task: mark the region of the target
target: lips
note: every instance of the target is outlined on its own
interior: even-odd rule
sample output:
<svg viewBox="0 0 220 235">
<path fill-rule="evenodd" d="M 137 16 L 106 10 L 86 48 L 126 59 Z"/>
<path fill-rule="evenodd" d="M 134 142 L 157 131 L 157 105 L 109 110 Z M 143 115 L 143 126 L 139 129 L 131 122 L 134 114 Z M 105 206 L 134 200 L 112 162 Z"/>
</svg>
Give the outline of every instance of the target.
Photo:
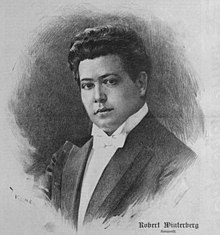
<svg viewBox="0 0 220 235">
<path fill-rule="evenodd" d="M 94 113 L 95 115 L 101 113 L 99 114 L 104 113 L 105 113 L 109 112 L 113 110 L 112 108 L 104 108 L 106 107 L 99 109 Z"/>
</svg>

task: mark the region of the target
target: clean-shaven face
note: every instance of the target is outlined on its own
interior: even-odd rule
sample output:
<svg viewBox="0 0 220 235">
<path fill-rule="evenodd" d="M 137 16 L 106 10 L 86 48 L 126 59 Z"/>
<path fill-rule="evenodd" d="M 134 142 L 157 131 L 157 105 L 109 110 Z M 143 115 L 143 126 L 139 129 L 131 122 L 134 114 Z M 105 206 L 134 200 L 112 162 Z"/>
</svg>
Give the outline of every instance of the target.
<svg viewBox="0 0 220 235">
<path fill-rule="evenodd" d="M 122 61 L 118 55 L 105 55 L 107 56 L 102 56 L 92 59 L 87 59 L 80 62 L 79 67 L 79 72 L 82 102 L 92 122 L 105 132 L 111 134 L 130 116 L 139 110 L 143 106 L 144 102 L 143 98 L 140 93 L 140 88 L 137 84 L 137 82 L 133 82 L 128 74 L 125 70 Z"/>
</svg>

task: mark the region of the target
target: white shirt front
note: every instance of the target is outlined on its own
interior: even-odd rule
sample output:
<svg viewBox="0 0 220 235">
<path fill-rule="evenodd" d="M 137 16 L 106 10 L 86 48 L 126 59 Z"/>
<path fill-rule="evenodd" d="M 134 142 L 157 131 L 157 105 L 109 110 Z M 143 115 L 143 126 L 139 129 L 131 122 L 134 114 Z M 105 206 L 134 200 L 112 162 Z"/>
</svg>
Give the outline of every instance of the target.
<svg viewBox="0 0 220 235">
<path fill-rule="evenodd" d="M 104 170 L 112 157 L 118 148 L 122 148 L 127 136 L 132 129 L 139 123 L 148 112 L 148 108 L 146 102 L 141 109 L 126 120 L 110 137 L 103 131 L 93 124 L 92 134 L 94 138 L 93 141 L 93 147 L 91 151 L 87 162 L 83 180 L 81 192 L 79 211 L 78 222 L 79 227 L 82 226 L 85 213 L 89 203 L 90 199 L 101 176 Z"/>
</svg>

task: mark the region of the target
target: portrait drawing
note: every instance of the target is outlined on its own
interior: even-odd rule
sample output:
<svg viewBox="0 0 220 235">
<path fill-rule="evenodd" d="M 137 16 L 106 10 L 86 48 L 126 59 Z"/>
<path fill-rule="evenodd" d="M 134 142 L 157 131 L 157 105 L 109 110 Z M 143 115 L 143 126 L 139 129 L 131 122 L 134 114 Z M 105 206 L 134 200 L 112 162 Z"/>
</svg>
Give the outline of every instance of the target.
<svg viewBox="0 0 220 235">
<path fill-rule="evenodd" d="M 199 176 L 200 152 L 198 146 L 205 134 L 204 114 L 200 104 L 200 94 L 199 77 L 186 53 L 187 49 L 172 28 L 165 22 L 149 12 L 143 17 L 132 12 L 124 11 L 101 12 L 82 8 L 61 13 L 45 22 L 36 30 L 15 67 L 18 82 L 14 86 L 7 103 L 10 114 L 10 124 L 14 129 L 14 135 L 20 138 L 20 156 L 19 161 L 27 181 L 31 183 L 31 199 L 25 199 L 30 205 L 40 201 L 45 209 L 52 212 L 55 217 L 44 222 L 43 229 L 48 232 L 56 232 L 58 226 L 54 219 L 59 218 L 61 224 L 76 232 L 87 233 L 99 228 L 101 232 L 109 232 L 127 227 L 139 229 L 143 226 L 156 226 L 152 233 L 159 234 L 165 221 L 172 224 L 183 223 L 199 225 L 199 220 L 193 217 L 194 211 L 199 210 L 199 186 L 195 179 Z M 178 214 L 177 218 L 184 218 L 179 222 L 169 219 L 174 211 Z M 8 187 L 10 192 L 15 193 L 17 189 L 12 184 Z M 188 214 L 193 215 L 187 222 Z M 16 193 L 16 198 L 24 198 Z M 189 226 L 192 233 L 196 231 Z"/>
</svg>

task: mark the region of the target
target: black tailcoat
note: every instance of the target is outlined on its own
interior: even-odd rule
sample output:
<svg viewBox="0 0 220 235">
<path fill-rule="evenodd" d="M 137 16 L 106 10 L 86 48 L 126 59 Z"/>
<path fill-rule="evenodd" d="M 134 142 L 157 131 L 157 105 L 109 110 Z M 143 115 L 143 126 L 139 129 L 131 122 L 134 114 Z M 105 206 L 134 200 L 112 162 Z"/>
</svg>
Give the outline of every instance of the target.
<svg viewBox="0 0 220 235">
<path fill-rule="evenodd" d="M 170 182 L 185 169 L 186 169 L 195 158 L 195 153 L 190 149 L 162 125 L 158 121 L 149 111 L 148 113 L 136 127 L 128 134 L 124 146 L 116 151 L 104 170 L 99 180 L 93 193 L 86 211 L 84 222 L 90 222 L 94 219 L 101 218 L 105 221 L 117 215 L 123 215 L 131 204 L 152 200 L 156 194 L 157 195 L 164 191 Z M 48 168 L 50 174 L 49 195 L 54 205 L 57 209 L 61 209 L 62 214 L 76 226 L 77 224 L 81 189 L 85 167 L 92 148 L 93 138 L 91 138 L 83 147 L 79 148 L 68 142 L 52 157 L 52 162 Z"/>
</svg>

